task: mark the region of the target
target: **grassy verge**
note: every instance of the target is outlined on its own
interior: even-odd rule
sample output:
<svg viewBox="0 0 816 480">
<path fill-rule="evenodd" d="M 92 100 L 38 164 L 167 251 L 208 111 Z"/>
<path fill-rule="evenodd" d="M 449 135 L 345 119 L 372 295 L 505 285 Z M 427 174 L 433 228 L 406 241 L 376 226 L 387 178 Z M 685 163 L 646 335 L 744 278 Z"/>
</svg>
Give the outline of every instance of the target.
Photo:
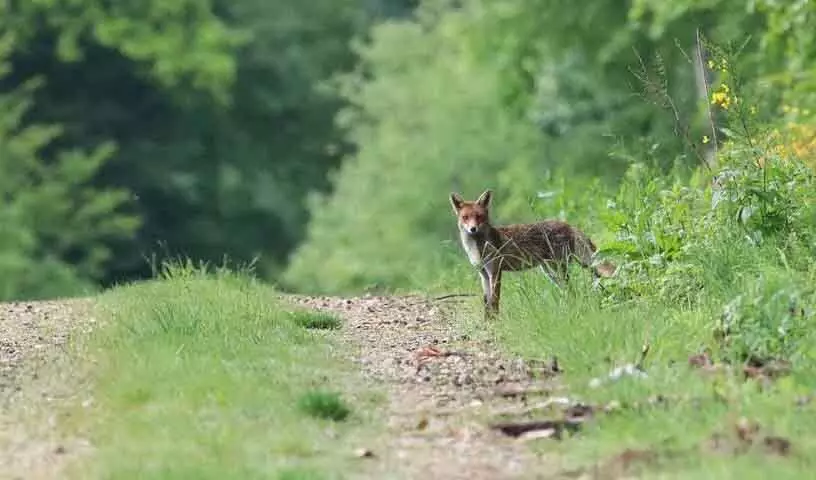
<svg viewBox="0 0 816 480">
<path fill-rule="evenodd" d="M 89 434 L 96 451 L 75 472 L 79 478 L 271 478 L 290 479 L 333 478 L 352 467 L 355 440 L 370 428 L 365 413 L 373 400 L 357 382 L 331 338 L 331 331 L 340 321 L 325 315 L 301 311 L 293 314 L 277 300 L 272 291 L 246 275 L 220 271 L 210 275 L 198 269 L 175 267 L 166 270 L 163 279 L 115 289 L 99 297 L 100 326 L 83 345 L 85 358 L 90 358 L 94 405 L 76 419 Z"/>
<path fill-rule="evenodd" d="M 816 330 L 811 312 L 813 297 L 801 297 L 804 314 L 788 315 L 790 296 L 784 296 L 797 285 L 813 285 L 813 276 L 785 269 L 773 260 L 773 252 L 727 244 L 722 247 L 732 252 L 731 257 L 709 265 L 701 278 L 702 286 L 694 296 L 682 301 L 667 301 L 656 296 L 633 299 L 627 302 L 604 302 L 604 294 L 591 289 L 589 274 L 575 271 L 569 288 L 561 293 L 537 272 L 505 275 L 501 317 L 485 335 L 497 337 L 505 349 L 528 358 L 548 359 L 557 355 L 570 396 L 590 404 L 616 406 L 613 413 L 602 415 L 576 436 L 564 442 L 542 441 L 536 448 L 562 451 L 568 469 L 606 464 L 628 449 L 638 451 L 628 468 L 651 470 L 647 476 L 690 478 L 804 478 L 816 465 L 816 459 L 807 453 L 816 445 L 816 418 L 807 397 L 816 389 Z M 746 379 L 740 355 L 743 349 L 774 352 L 776 358 L 790 362 L 792 372 L 777 379 Z M 647 377 L 625 376 L 613 381 L 607 376 L 615 367 L 638 362 L 644 344 L 650 346 L 643 365 Z M 738 334 L 725 346 L 713 332 L 726 311 L 743 319 L 735 328 Z M 475 336 L 484 331 L 480 300 L 473 300 L 472 312 L 461 319 Z M 689 358 L 705 351 L 716 365 L 708 370 L 689 366 Z M 751 447 L 738 436 L 751 433 L 748 424 L 762 427 Z M 790 441 L 790 450 L 780 449 L 773 436 Z M 469 286 L 477 290 L 478 280 L 473 272 Z M 734 277 L 728 282 L 719 276 L 723 271 Z M 601 385 L 590 386 L 594 379 L 603 379 Z M 733 371 L 724 370 L 728 360 Z"/>
</svg>

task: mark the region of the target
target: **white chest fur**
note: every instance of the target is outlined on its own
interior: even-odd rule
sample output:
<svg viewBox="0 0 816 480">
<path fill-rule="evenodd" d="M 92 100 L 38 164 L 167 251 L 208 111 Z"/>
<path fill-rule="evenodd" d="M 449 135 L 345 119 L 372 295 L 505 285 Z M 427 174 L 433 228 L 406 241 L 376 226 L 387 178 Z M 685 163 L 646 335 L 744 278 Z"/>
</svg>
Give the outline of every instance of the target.
<svg viewBox="0 0 816 480">
<path fill-rule="evenodd" d="M 461 243 L 472 265 L 477 266 L 481 265 L 482 261 L 482 252 L 481 252 L 477 241 L 471 236 L 463 232 L 460 232 L 460 237 Z"/>
</svg>

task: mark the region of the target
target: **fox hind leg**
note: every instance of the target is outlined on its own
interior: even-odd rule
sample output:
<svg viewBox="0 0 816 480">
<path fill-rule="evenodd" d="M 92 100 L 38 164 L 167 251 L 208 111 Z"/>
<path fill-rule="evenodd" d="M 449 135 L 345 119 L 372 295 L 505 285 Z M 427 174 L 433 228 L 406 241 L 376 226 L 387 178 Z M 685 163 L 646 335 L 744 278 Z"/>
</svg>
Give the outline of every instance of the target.
<svg viewBox="0 0 816 480">
<path fill-rule="evenodd" d="M 490 293 L 489 307 L 488 311 L 490 317 L 498 316 L 501 290 L 501 269 L 496 269 L 495 271 L 489 272 Z"/>
</svg>

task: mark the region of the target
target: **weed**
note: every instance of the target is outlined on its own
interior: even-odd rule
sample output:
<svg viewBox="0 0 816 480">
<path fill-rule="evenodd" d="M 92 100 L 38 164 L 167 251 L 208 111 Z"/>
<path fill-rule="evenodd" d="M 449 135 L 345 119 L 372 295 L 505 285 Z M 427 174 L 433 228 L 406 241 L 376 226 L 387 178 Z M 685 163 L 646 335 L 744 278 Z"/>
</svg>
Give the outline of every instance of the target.
<svg viewBox="0 0 816 480">
<path fill-rule="evenodd" d="M 338 422 L 343 421 L 350 415 L 351 411 L 338 393 L 333 392 L 315 391 L 311 391 L 301 396 L 298 401 L 298 406 L 302 411 L 315 418 L 330 420 Z"/>
<path fill-rule="evenodd" d="M 341 320 L 335 315 L 330 313 L 324 312 L 307 311 L 303 310 L 298 310 L 290 313 L 291 317 L 296 324 L 308 329 L 319 329 L 332 330 L 340 328 L 341 324 Z"/>
<path fill-rule="evenodd" d="M 810 306 L 813 302 L 810 292 L 784 278 L 771 279 L 764 275 L 750 281 L 743 292 L 737 295 L 725 305 L 716 333 L 721 340 L 724 353 L 729 359 L 741 362 L 766 362 L 772 359 L 794 359 L 807 350 L 808 330 L 813 328 L 813 314 Z"/>
</svg>

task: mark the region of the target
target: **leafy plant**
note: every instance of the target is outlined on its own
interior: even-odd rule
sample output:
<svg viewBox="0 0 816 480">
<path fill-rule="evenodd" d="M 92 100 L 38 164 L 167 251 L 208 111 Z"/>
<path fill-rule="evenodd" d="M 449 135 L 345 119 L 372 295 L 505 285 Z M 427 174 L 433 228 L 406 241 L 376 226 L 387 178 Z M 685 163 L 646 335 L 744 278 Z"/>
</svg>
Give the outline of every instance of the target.
<svg viewBox="0 0 816 480">
<path fill-rule="evenodd" d="M 745 292 L 736 296 L 725 305 L 722 315 L 715 329 L 715 333 L 720 339 L 725 356 L 735 361 L 767 361 L 771 359 L 795 359 L 799 356 L 807 353 L 808 345 L 803 343 L 809 330 L 813 328 L 813 291 L 799 286 L 793 282 L 761 276 L 748 284 Z"/>
<path fill-rule="evenodd" d="M 686 263 L 689 259 L 689 250 L 695 243 L 703 240 L 705 233 L 705 223 L 700 220 L 701 205 L 705 192 L 698 187 L 684 184 L 679 179 L 669 185 L 670 180 L 643 164 L 636 163 L 630 167 L 614 200 L 609 202 L 607 210 L 600 215 L 607 228 L 616 234 L 614 239 L 604 243 L 601 253 L 619 258 L 620 268 L 617 276 L 608 283 L 612 300 L 621 300 L 637 296 L 659 295 L 665 298 L 679 299 L 691 294 L 699 281 L 698 268 Z"/>
</svg>

